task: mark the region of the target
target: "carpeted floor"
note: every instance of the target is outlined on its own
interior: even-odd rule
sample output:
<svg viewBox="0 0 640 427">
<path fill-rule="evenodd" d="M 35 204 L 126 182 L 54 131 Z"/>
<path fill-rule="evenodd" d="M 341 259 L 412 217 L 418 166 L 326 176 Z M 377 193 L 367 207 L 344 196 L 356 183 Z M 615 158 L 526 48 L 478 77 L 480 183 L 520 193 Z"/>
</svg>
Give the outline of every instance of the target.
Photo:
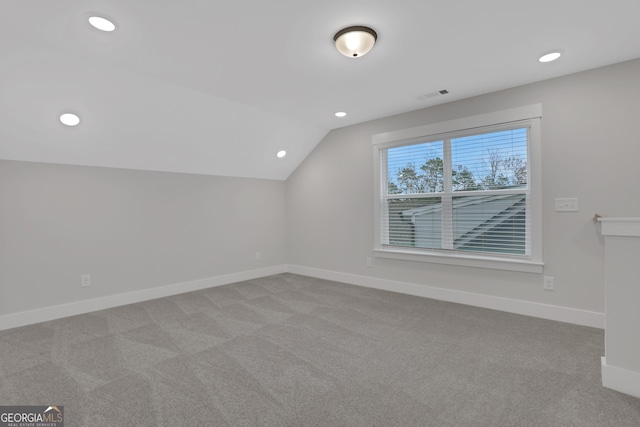
<svg viewBox="0 0 640 427">
<path fill-rule="evenodd" d="M 66 426 L 476 426 L 617 426 L 640 426 L 640 400 L 601 387 L 600 358 L 603 354 L 603 334 L 600 330 L 293 275 L 284 274 L 121 307 L 0 332 L 0 405 L 64 405 Z"/>
</svg>

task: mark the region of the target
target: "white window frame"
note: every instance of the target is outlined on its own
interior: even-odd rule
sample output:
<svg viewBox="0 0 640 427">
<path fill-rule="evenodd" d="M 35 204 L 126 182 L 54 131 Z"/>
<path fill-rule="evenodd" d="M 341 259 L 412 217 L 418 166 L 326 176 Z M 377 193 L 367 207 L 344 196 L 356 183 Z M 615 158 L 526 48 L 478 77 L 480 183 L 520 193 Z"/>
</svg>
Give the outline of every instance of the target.
<svg viewBox="0 0 640 427">
<path fill-rule="evenodd" d="M 424 262 L 462 266 L 534 273 L 542 273 L 544 265 L 542 255 L 541 139 L 540 128 L 542 113 L 540 104 L 515 108 L 385 133 L 373 135 L 374 181 L 374 210 L 375 240 L 374 253 L 375 257 L 411 261 Z M 528 232 L 527 255 L 523 257 L 512 257 L 495 254 L 486 255 L 384 245 L 382 241 L 384 221 L 381 211 L 382 198 L 386 191 L 387 175 L 386 153 L 388 148 L 415 143 L 437 140 L 447 134 L 454 134 L 477 131 L 479 133 L 490 131 L 492 126 L 503 126 L 523 121 L 528 129 L 528 174 L 529 196 L 527 200 L 527 226 Z"/>
</svg>

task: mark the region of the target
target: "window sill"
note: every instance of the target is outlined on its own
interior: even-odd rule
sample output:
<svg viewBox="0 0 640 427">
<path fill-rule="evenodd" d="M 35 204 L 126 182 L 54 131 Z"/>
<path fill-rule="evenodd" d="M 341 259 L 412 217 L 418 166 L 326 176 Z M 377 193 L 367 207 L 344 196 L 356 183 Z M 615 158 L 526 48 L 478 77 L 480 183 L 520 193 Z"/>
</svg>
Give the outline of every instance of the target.
<svg viewBox="0 0 640 427">
<path fill-rule="evenodd" d="M 409 249 L 389 248 L 376 248 L 374 252 L 375 257 L 408 261 L 432 263 L 459 266 L 521 272 L 539 274 L 543 273 L 544 263 L 525 260 L 471 255 L 456 253 L 449 254 L 437 252 L 417 251 Z"/>
</svg>

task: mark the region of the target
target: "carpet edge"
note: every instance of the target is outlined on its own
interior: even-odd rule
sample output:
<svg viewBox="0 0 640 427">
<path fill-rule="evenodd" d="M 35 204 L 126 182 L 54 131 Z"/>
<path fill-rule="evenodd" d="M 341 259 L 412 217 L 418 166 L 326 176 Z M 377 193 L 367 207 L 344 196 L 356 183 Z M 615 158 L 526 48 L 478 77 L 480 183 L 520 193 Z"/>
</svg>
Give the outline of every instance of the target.
<svg viewBox="0 0 640 427">
<path fill-rule="evenodd" d="M 101 310 L 115 307 L 179 294 L 268 276 L 288 272 L 287 265 L 282 264 L 253 270 L 233 273 L 163 286 L 91 299 L 78 301 L 20 312 L 8 314 L 0 316 L 0 331 L 13 328 Z"/>
<path fill-rule="evenodd" d="M 604 313 L 595 312 L 573 308 L 487 295 L 398 281 L 377 278 L 295 265 L 288 265 L 288 272 L 301 275 L 383 290 L 473 306 L 562 322 L 603 329 L 605 325 Z"/>
</svg>

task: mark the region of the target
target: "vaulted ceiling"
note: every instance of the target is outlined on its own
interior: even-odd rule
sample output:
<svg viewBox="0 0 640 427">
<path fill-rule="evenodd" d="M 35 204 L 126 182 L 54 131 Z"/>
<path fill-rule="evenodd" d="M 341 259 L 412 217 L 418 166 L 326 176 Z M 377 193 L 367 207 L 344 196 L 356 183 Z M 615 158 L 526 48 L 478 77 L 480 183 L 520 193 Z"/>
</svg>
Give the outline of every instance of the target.
<svg viewBox="0 0 640 427">
<path fill-rule="evenodd" d="M 331 129 L 640 57 L 639 0 L 483 0 L 319 0 L 239 0 L 228 2 L 209 0 L 0 0 L 0 158 L 5 159 L 285 180 Z M 378 43 L 368 55 L 353 60 L 338 54 L 333 44 L 333 34 L 350 25 L 368 25 L 378 32 Z M 86 21 L 94 13 L 115 20 L 117 31 L 101 33 Z M 78 114 L 82 121 L 77 127 L 62 126 L 58 116 L 68 111 Z M 564 55 L 553 63 L 538 63 L 539 56 L 553 49 L 563 49 Z M 289 154 L 283 159 L 275 158 L 276 151 L 284 149 Z M 335 118 L 336 111 L 347 111 L 346 118 Z M 431 96 L 443 88 L 450 94 Z"/>
</svg>

